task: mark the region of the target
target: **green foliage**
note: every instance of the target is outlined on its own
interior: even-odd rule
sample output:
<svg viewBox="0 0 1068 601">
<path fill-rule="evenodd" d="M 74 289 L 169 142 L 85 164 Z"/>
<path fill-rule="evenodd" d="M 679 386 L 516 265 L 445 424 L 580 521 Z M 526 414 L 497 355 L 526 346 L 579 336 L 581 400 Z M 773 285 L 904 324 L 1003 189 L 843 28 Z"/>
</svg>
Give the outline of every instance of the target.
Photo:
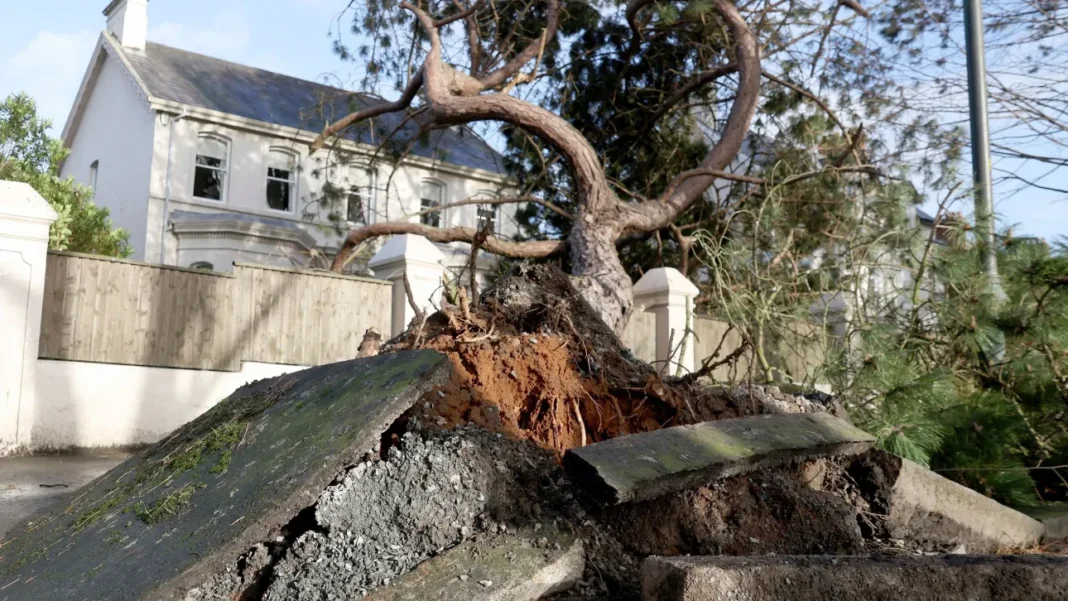
<svg viewBox="0 0 1068 601">
<path fill-rule="evenodd" d="M 92 203 L 92 190 L 78 184 L 71 178 L 62 179 L 58 175 L 59 166 L 68 154 L 61 142 L 47 135 L 51 124 L 37 116 L 35 102 L 23 93 L 10 96 L 0 104 L 0 179 L 28 183 L 56 210 L 57 219 L 50 230 L 49 247 L 55 250 L 64 250 L 127 258 L 132 252 L 127 231 L 113 227 L 107 209 Z"/>
<path fill-rule="evenodd" d="M 881 322 L 858 331 L 857 345 L 837 357 L 836 383 L 861 426 L 875 433 L 881 448 L 923 464 L 1003 502 L 1021 505 L 1068 498 L 1068 486 L 1053 469 L 1031 469 L 1065 464 L 1068 459 L 1068 379 L 1068 254 L 1043 242 L 1002 238 L 998 250 L 1001 282 L 1007 298 L 999 303 L 989 295 L 976 247 L 960 237 L 934 249 L 928 265 L 936 291 L 924 302 L 882 315 Z"/>
</svg>

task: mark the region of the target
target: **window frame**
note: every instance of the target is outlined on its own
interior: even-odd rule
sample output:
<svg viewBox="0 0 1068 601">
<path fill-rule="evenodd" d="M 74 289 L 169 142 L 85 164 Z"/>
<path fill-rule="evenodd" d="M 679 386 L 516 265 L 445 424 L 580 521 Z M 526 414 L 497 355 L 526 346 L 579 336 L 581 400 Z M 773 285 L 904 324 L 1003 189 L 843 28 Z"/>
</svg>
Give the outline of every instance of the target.
<svg viewBox="0 0 1068 601">
<path fill-rule="evenodd" d="M 439 191 L 439 198 L 436 206 L 441 207 L 446 204 L 447 186 L 444 182 L 431 178 L 425 178 L 420 181 L 419 200 L 418 213 L 426 210 L 436 205 L 423 206 L 424 201 L 433 202 L 433 200 L 429 198 L 424 194 L 425 188 L 428 184 L 437 187 Z M 435 212 L 419 215 L 419 223 L 430 227 L 441 228 L 447 227 L 447 223 L 445 210 L 440 209 Z M 427 222 L 436 216 L 437 224 Z"/>
<path fill-rule="evenodd" d="M 474 226 L 477 231 L 481 231 L 482 228 L 480 212 L 483 208 L 489 208 L 493 213 L 493 226 L 490 233 L 495 236 L 499 236 L 501 231 L 501 213 L 499 204 L 475 204 L 475 215 Z M 475 193 L 476 200 L 496 201 L 500 197 L 495 193 L 490 191 L 482 190 Z"/>
<path fill-rule="evenodd" d="M 299 196 L 299 190 L 300 152 L 284 147 L 270 146 L 267 151 L 265 164 L 264 195 L 263 199 L 266 210 L 279 214 L 292 215 L 296 213 L 297 200 Z M 268 194 L 271 181 L 289 183 L 289 209 L 276 209 L 270 206 Z M 271 155 L 275 153 L 287 155 L 292 162 L 293 167 L 288 180 L 270 176 L 272 167 L 270 165 Z"/>
<path fill-rule="evenodd" d="M 357 166 L 349 168 L 350 174 L 348 180 L 352 180 L 352 173 L 362 173 L 367 179 L 365 186 L 355 185 L 348 186 L 346 197 L 346 208 L 345 221 L 350 226 L 365 226 L 374 224 L 376 220 L 377 200 L 377 171 L 370 167 Z M 360 194 L 361 201 L 367 204 L 361 204 L 364 219 L 363 223 L 351 220 L 348 202 L 354 190 Z"/>
<path fill-rule="evenodd" d="M 193 181 L 190 191 L 191 197 L 197 200 L 217 204 L 226 204 L 228 200 L 228 192 L 232 147 L 232 139 L 213 131 L 202 131 L 197 133 L 197 141 L 194 148 L 193 175 Z M 196 175 L 199 168 L 208 169 L 217 172 L 221 172 L 220 198 L 216 199 L 196 195 Z M 222 159 L 222 168 L 214 167 L 207 165 L 202 165 L 197 161 L 197 157 L 201 156 L 199 149 L 201 139 L 209 139 L 222 143 L 225 147 L 225 155 Z"/>
</svg>

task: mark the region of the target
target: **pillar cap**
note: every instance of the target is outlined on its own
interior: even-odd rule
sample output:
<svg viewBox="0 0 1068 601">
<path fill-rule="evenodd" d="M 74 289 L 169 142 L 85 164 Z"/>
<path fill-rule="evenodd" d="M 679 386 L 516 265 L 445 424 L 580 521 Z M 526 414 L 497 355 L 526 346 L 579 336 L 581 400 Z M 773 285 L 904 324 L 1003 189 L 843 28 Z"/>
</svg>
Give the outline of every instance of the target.
<svg viewBox="0 0 1068 601">
<path fill-rule="evenodd" d="M 636 297 L 641 296 L 650 296 L 668 293 L 682 294 L 688 297 L 696 297 L 700 289 L 690 281 L 678 269 L 661 267 L 647 271 L 634 286 L 633 293 Z"/>
<path fill-rule="evenodd" d="M 57 213 L 42 196 L 28 184 L 19 182 L 7 181 L 0 181 L 0 219 L 6 218 L 53 223 L 57 218 Z"/>
<path fill-rule="evenodd" d="M 400 262 L 438 265 L 445 257 L 444 253 L 425 237 L 413 234 L 403 234 L 390 237 L 376 254 L 369 260 L 368 267 L 372 269 L 389 265 Z"/>
</svg>

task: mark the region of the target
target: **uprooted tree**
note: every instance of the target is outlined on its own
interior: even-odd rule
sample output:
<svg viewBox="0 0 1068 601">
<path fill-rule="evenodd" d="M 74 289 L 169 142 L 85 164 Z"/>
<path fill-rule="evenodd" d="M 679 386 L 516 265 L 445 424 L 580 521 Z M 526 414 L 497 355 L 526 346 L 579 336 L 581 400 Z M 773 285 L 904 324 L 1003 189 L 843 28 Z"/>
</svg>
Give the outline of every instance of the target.
<svg viewBox="0 0 1068 601">
<path fill-rule="evenodd" d="M 437 242 L 469 242 L 499 256 L 536 259 L 564 253 L 576 289 L 617 333 L 623 331 L 632 308 L 631 280 L 617 252 L 618 241 L 668 228 L 721 178 L 762 186 L 767 180 L 724 172 L 743 147 L 761 97 L 761 43 L 737 6 L 727 0 L 668 2 L 644 0 L 598 5 L 560 0 L 509 2 L 477 0 L 468 6 L 458 1 L 417 3 L 369 0 L 356 17 L 363 34 L 374 40 L 368 71 L 392 69 L 404 83 L 401 97 L 351 114 L 328 126 L 313 147 L 321 147 L 345 129 L 388 113 L 407 112 L 423 131 L 484 122 L 499 123 L 548 147 L 550 169 L 566 172 L 572 198 L 566 210 L 542 198 L 526 196 L 522 199 L 563 214 L 571 223 L 563 239 L 509 241 L 465 227 L 438 228 L 416 223 L 388 221 L 351 230 L 332 264 L 335 270 L 341 269 L 352 250 L 371 237 L 415 233 Z M 671 127 L 686 127 L 686 121 L 677 119 L 689 99 L 716 97 L 718 106 L 729 105 L 713 128 L 716 138 L 703 157 L 690 164 L 663 164 L 647 178 L 661 182 L 639 193 L 619 184 L 607 171 L 599 153 L 589 139 L 566 118 L 534 102 L 517 97 L 519 85 L 537 86 L 562 44 L 557 31 L 574 25 L 577 12 L 616 11 L 629 28 L 631 38 L 621 51 L 618 63 L 624 69 L 657 41 L 677 53 L 676 64 L 684 70 L 674 90 L 662 91 L 658 117 L 675 119 Z M 393 48 L 394 63 L 387 64 L 373 52 L 389 53 L 378 48 Z M 777 44 L 791 36 L 770 27 Z M 872 170 L 857 159 L 844 169 Z M 402 51 L 396 48 L 405 34 L 411 45 Z M 516 197 L 495 202 L 520 202 Z"/>
</svg>

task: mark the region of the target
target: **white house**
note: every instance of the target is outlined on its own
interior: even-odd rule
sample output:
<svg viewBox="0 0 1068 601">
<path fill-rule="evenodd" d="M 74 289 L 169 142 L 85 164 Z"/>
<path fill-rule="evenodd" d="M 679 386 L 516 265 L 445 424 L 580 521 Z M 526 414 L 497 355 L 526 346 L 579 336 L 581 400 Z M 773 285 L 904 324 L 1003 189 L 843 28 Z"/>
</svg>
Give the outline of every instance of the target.
<svg viewBox="0 0 1068 601">
<path fill-rule="evenodd" d="M 94 189 L 96 203 L 109 209 L 115 224 L 130 231 L 135 260 L 227 271 L 235 260 L 287 266 L 307 265 L 311 256 L 331 256 L 339 246 L 340 232 L 349 226 L 380 221 L 419 220 L 435 226 L 458 225 L 480 227 L 489 219 L 500 236 L 515 235 L 514 207 L 467 205 L 435 214 L 417 214 L 433 205 L 498 195 L 507 185 L 500 156 L 467 128 L 438 129 L 420 137 L 417 125 L 399 115 L 386 116 L 352 132 L 333 149 L 309 155 L 309 144 L 326 123 L 379 99 L 146 41 L 148 0 L 113 0 L 104 11 L 108 23 L 96 46 L 61 138 L 71 151 L 60 172 Z M 411 151 L 396 165 L 374 158 L 383 155 L 378 143 L 386 139 Z M 450 267 L 467 264 L 469 251 L 466 246 L 441 246 Z M 493 266 L 489 256 L 479 258 L 480 270 Z M 326 182 L 338 193 L 323 195 Z"/>
</svg>

